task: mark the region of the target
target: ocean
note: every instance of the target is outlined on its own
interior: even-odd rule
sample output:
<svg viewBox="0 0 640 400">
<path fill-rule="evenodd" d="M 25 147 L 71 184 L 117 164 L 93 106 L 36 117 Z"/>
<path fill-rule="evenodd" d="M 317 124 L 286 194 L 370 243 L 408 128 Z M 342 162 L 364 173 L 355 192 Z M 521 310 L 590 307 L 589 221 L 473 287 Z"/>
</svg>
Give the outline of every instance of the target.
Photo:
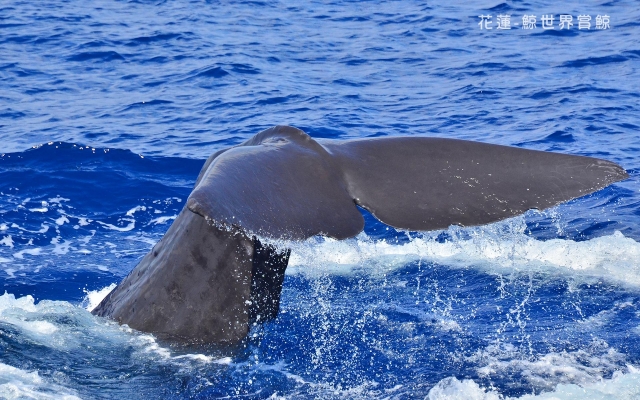
<svg viewBox="0 0 640 400">
<path fill-rule="evenodd" d="M 19 399 L 199 399 L 222 398 L 271 399 L 636 399 L 640 398 L 640 11 L 637 1 L 452 1 L 448 2 L 380 1 L 101 1 L 0 1 L 0 398 Z M 116 285 L 159 240 L 185 204 L 203 162 L 211 153 L 240 143 L 272 125 L 294 125 L 316 138 L 344 139 L 404 135 L 447 137 L 602 158 L 621 164 L 631 178 L 562 205 L 482 227 L 408 233 L 384 226 L 367 213 L 365 232 L 343 242 L 320 237 L 293 244 L 278 319 L 252 329 L 247 340 L 235 348 L 181 347 L 92 315 L 88 311 Z"/>
</svg>

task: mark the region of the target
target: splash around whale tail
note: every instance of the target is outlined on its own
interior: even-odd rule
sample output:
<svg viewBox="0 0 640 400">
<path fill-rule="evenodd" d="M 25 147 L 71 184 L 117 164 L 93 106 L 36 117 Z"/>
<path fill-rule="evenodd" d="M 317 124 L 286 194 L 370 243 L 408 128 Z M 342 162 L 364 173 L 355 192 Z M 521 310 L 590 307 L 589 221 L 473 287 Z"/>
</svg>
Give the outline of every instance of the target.
<svg viewBox="0 0 640 400">
<path fill-rule="evenodd" d="M 416 137 L 392 137 L 341 141 L 313 139 L 297 128 L 277 126 L 260 133 L 241 145 L 215 153 L 205 163 L 184 209 L 158 244 L 95 310 L 94 314 L 113 318 L 134 328 L 184 342 L 237 342 L 245 337 L 251 323 L 275 318 L 289 253 L 264 246 L 253 235 L 277 239 L 301 240 L 318 234 L 343 239 L 357 235 L 364 228 L 364 220 L 356 206 L 364 207 L 384 223 L 401 229 L 418 230 L 444 229 L 451 225 L 469 226 L 490 223 L 520 214 L 530 209 L 544 209 L 596 191 L 629 176 L 615 163 L 594 158 L 546 152 L 452 139 Z"/>
</svg>

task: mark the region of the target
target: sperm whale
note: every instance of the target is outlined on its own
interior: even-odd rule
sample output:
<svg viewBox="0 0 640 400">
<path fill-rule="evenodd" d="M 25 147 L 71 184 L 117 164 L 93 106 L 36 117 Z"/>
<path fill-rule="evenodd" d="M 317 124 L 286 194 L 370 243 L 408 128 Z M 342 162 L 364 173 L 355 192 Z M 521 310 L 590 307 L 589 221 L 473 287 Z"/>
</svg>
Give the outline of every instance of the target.
<svg viewBox="0 0 640 400">
<path fill-rule="evenodd" d="M 385 224 L 402 229 L 418 231 L 445 229 L 451 225 L 470 226 L 485 224 L 522 214 L 530 209 L 544 209 L 596 191 L 628 177 L 624 169 L 613 162 L 590 157 L 554 153 L 462 140 L 426 137 L 388 137 L 347 140 L 315 140 L 298 128 L 277 126 L 261 132 L 240 145 L 216 152 L 207 159 L 185 206 L 164 236 L 127 276 L 92 312 L 168 340 L 190 343 L 236 343 L 244 339 L 253 323 L 271 320 L 277 316 L 284 277 L 290 251 L 263 244 L 259 238 L 301 240 L 317 235 L 343 239 L 355 236 L 364 229 L 364 219 L 357 207 L 363 207 Z"/>
</svg>

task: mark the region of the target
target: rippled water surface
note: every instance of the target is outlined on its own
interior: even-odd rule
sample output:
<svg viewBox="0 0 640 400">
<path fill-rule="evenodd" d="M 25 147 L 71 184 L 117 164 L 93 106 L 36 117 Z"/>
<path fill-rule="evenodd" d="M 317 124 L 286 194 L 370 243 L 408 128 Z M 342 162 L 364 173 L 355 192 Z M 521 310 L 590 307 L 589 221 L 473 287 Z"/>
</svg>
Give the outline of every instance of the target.
<svg viewBox="0 0 640 400">
<path fill-rule="evenodd" d="M 194 2 L 176 1 L 0 2 L 0 282 L 5 293 L 0 298 L 0 398 L 399 398 L 573 398 L 640 399 L 640 158 L 640 9 L 636 1 L 488 2 L 339 1 L 335 2 Z M 389 230 L 368 215 L 366 232 L 343 243 L 317 237 L 294 245 L 277 320 L 253 329 L 247 342 L 234 349 L 176 347 L 92 315 L 85 310 L 125 276 L 162 235 L 181 210 L 206 156 L 276 124 L 293 124 L 319 139 L 406 135 L 451 137 L 604 158 L 622 164 L 631 174 L 631 179 L 540 214 L 536 212 L 486 227 L 420 233 Z M 496 30 L 498 15 L 511 15 L 512 30 Z M 537 15 L 537 29 L 521 29 L 522 15 Z M 574 27 L 559 29 L 559 14 L 573 15 Z M 478 15 L 492 15 L 493 30 L 480 29 Z M 591 30 L 578 30 L 578 15 L 591 15 Z M 610 30 L 595 29 L 597 15 L 610 17 Z M 555 30 L 542 30 L 541 17 L 554 14 Z"/>
</svg>

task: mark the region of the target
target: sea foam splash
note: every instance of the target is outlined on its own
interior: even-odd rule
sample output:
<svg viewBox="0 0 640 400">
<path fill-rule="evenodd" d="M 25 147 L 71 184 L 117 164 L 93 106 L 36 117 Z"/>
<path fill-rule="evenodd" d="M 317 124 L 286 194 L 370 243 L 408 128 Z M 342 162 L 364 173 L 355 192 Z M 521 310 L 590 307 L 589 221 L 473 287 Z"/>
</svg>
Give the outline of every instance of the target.
<svg viewBox="0 0 640 400">
<path fill-rule="evenodd" d="M 593 383 L 579 385 L 575 384 L 560 384 L 552 391 L 542 393 L 538 395 L 526 395 L 516 398 L 503 396 L 492 388 L 483 388 L 474 381 L 469 379 L 460 380 L 454 377 L 443 379 L 430 390 L 427 399 L 432 400 L 454 400 L 458 399 L 481 400 L 578 400 L 586 399 L 597 400 L 634 400 L 640 398 L 640 370 L 632 366 L 628 366 L 626 371 L 615 371 L 611 379 L 601 379 Z"/>
<path fill-rule="evenodd" d="M 545 272 L 596 277 L 634 286 L 640 286 L 640 243 L 617 231 L 612 234 L 580 242 L 566 239 L 539 240 L 524 233 L 526 226 L 523 218 L 516 218 L 507 221 L 483 227 L 466 228 L 452 227 L 445 233 L 451 238 L 444 241 L 438 240 L 434 233 L 406 233 L 404 243 L 395 244 L 388 241 L 373 239 L 363 233 L 353 239 L 340 241 L 329 238 L 313 238 L 301 243 L 274 243 L 280 246 L 289 246 L 292 250 L 288 273 L 318 274 L 331 273 L 349 273 L 363 269 L 372 274 L 383 274 L 416 261 L 441 263 L 454 267 L 474 267 L 499 273 L 520 272 Z"/>
<path fill-rule="evenodd" d="M 86 310 L 90 312 L 102 302 L 102 301 L 109 293 L 114 290 L 117 284 L 113 283 L 108 286 L 98 290 L 91 291 L 85 290 L 85 297 L 83 301 L 83 305 Z"/>
<path fill-rule="evenodd" d="M 78 400 L 80 399 L 74 391 L 68 388 L 53 383 L 48 380 L 44 379 L 35 371 L 31 372 L 0 363 L 0 398 L 5 399 L 48 399 L 71 400 Z"/>
<path fill-rule="evenodd" d="M 179 354 L 169 348 L 161 346 L 153 336 L 136 331 L 125 325 L 121 325 L 103 318 L 93 316 L 85 309 L 64 301 L 55 301 L 45 300 L 35 303 L 34 298 L 30 295 L 18 298 L 7 292 L 0 296 L 0 327 L 9 327 L 20 332 L 16 337 L 22 340 L 28 340 L 30 344 L 46 347 L 54 351 L 70 352 L 91 349 L 88 353 L 99 358 L 101 348 L 129 348 L 139 358 L 146 360 L 152 359 L 158 362 L 168 362 L 182 365 L 186 361 L 222 364 L 229 364 L 228 357 L 216 358 L 201 354 Z M 88 292 L 89 304 L 86 308 L 90 308 L 93 302 L 98 302 L 116 285 L 111 285 L 101 290 Z"/>
<path fill-rule="evenodd" d="M 416 261 L 440 263 L 455 268 L 473 267 L 494 273 L 538 271 L 559 274 L 594 276 L 600 279 L 608 279 L 634 286 L 640 285 L 640 244 L 618 232 L 581 242 L 559 239 L 543 241 L 526 235 L 518 220 L 487 227 L 466 229 L 452 228 L 447 231 L 450 238 L 444 241 L 427 234 L 412 234 L 398 243 L 387 240 L 376 240 L 364 234 L 345 242 L 322 238 L 314 238 L 302 243 L 287 243 L 293 250 L 288 274 L 348 274 L 363 270 L 370 275 L 383 274 Z M 66 302 L 43 301 L 37 304 L 30 296 L 16 299 L 11 293 L 0 296 L 0 324 L 7 324 L 18 330 L 20 338 L 60 351 L 70 352 L 90 343 L 92 356 L 100 357 L 101 352 L 117 348 L 128 348 L 142 362 L 178 365 L 191 370 L 199 365 L 220 365 L 237 368 L 229 357 L 214 357 L 203 354 L 180 354 L 159 344 L 154 338 L 90 315 L 87 311 L 92 309 L 116 286 L 113 284 L 100 290 L 86 292 L 83 309 Z M 530 385 L 546 393 L 522 397 L 527 399 L 540 398 L 572 399 L 587 393 L 590 398 L 635 398 L 639 392 L 640 374 L 635 366 L 625 366 L 624 357 L 612 350 L 581 353 L 559 353 L 539 354 L 532 361 L 517 355 L 509 355 L 509 348 L 487 348 L 467 360 L 475 364 L 480 377 L 517 372 L 529 380 Z M 473 398 L 494 400 L 508 398 L 490 386 L 486 387 L 479 381 L 452 377 L 439 381 L 430 391 L 427 398 L 438 399 Z M 313 389 L 309 389 L 310 382 L 298 382 L 295 373 L 289 373 L 291 379 L 304 388 L 320 395 L 330 393 L 339 397 L 374 397 L 410 394 L 412 388 L 402 387 L 381 389 L 373 382 L 364 382 L 362 386 L 341 390 L 320 385 Z M 15 374 L 26 374 L 33 382 L 20 393 L 39 388 L 38 378 L 44 386 L 55 384 L 33 372 L 16 370 Z M 55 390 L 61 396 L 76 396 L 73 392 L 62 386 Z M 596 357 L 601 363 L 584 364 L 584 357 Z M 71 316 L 70 322 L 62 322 L 56 315 Z"/>
</svg>

